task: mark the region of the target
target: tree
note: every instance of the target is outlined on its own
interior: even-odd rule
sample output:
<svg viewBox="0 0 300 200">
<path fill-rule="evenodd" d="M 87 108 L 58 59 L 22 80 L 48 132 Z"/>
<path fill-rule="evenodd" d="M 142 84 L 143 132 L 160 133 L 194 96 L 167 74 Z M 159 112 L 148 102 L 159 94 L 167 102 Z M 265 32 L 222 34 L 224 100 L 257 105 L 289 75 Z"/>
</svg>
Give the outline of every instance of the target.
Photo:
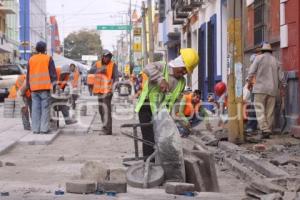
<svg viewBox="0 0 300 200">
<path fill-rule="evenodd" d="M 100 36 L 97 31 L 93 30 L 85 30 L 85 29 L 77 32 L 73 32 L 68 35 L 64 40 L 64 53 L 65 57 L 75 60 L 81 60 L 82 55 L 100 55 L 102 51 L 102 43 L 100 37 Z"/>
</svg>

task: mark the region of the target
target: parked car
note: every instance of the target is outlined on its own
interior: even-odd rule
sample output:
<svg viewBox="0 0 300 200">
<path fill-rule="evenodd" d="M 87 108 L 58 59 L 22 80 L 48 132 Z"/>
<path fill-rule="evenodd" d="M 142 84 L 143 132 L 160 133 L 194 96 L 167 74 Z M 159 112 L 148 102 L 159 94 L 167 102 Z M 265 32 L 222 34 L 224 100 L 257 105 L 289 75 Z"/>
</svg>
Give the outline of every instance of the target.
<svg viewBox="0 0 300 200">
<path fill-rule="evenodd" d="M 3 64 L 1 65 L 0 66 L 0 102 L 3 102 L 5 98 L 9 95 L 9 91 L 10 87 L 14 85 L 19 75 L 20 75 L 25 73 L 23 69 L 18 65 L 14 64 Z"/>
</svg>

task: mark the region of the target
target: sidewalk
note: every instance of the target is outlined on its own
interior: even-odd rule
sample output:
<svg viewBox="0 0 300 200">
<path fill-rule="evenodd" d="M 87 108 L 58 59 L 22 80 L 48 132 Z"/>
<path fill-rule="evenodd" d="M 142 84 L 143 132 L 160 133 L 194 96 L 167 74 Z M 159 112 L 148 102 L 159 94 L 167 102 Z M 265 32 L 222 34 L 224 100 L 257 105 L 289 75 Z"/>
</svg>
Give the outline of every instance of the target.
<svg viewBox="0 0 300 200">
<path fill-rule="evenodd" d="M 2 122 L 0 128 L 0 155 L 5 153 L 10 149 L 22 138 L 27 135 L 31 133 L 30 131 L 27 131 L 23 129 L 22 120 L 19 118 L 4 118 L 3 115 L 3 105 L 1 102 L 0 107 L 0 121 Z"/>
</svg>

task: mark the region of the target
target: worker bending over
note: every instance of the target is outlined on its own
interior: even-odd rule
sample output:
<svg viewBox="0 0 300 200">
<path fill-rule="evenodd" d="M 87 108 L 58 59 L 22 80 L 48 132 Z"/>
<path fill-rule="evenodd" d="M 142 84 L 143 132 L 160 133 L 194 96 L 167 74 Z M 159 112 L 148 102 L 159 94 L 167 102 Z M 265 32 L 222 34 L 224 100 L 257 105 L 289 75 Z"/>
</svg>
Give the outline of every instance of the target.
<svg viewBox="0 0 300 200">
<path fill-rule="evenodd" d="M 175 103 L 180 97 L 185 87 L 185 80 L 184 76 L 188 73 L 192 73 L 194 69 L 197 65 L 199 60 L 198 54 L 195 50 L 190 48 L 180 49 L 180 55 L 176 59 L 172 60 L 168 63 L 158 62 L 151 63 L 146 66 L 143 71 L 147 76 L 148 78 L 144 86 L 138 101 L 135 111 L 138 112 L 139 118 L 140 123 L 148 123 L 152 121 L 152 116 L 157 112 L 159 107 L 165 105 L 169 111 L 171 111 Z M 142 126 L 141 129 L 143 139 L 154 143 L 154 134 L 152 124 L 147 126 Z M 145 159 L 152 154 L 154 150 L 152 146 L 143 145 L 143 154 Z"/>
</svg>

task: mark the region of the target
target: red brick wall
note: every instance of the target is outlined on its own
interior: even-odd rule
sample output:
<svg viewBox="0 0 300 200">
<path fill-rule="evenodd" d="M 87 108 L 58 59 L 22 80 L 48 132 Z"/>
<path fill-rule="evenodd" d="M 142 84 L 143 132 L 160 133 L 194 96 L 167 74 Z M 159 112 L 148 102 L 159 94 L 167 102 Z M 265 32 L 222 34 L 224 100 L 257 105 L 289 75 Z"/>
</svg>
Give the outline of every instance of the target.
<svg viewBox="0 0 300 200">
<path fill-rule="evenodd" d="M 300 53 L 299 49 L 300 45 L 299 35 L 300 29 L 299 22 L 300 24 L 300 17 L 299 13 L 300 5 L 299 0 L 290 0 L 286 2 L 286 11 L 285 9 L 286 17 L 286 23 L 288 26 L 288 47 L 283 49 L 282 50 L 282 60 L 284 69 L 289 71 L 292 70 L 299 71 L 300 67 L 299 65 Z"/>
<path fill-rule="evenodd" d="M 245 35 L 246 34 L 247 36 L 247 40 L 245 45 L 247 47 L 245 48 L 252 47 L 254 43 L 254 35 L 253 31 L 254 27 L 254 11 L 253 6 L 249 6 L 247 9 L 247 26 Z"/>
<path fill-rule="evenodd" d="M 269 41 L 274 41 L 279 40 L 280 36 L 280 0 L 271 0 L 269 12 L 269 26 L 270 24 L 269 31 L 270 29 L 269 36 Z"/>
</svg>

